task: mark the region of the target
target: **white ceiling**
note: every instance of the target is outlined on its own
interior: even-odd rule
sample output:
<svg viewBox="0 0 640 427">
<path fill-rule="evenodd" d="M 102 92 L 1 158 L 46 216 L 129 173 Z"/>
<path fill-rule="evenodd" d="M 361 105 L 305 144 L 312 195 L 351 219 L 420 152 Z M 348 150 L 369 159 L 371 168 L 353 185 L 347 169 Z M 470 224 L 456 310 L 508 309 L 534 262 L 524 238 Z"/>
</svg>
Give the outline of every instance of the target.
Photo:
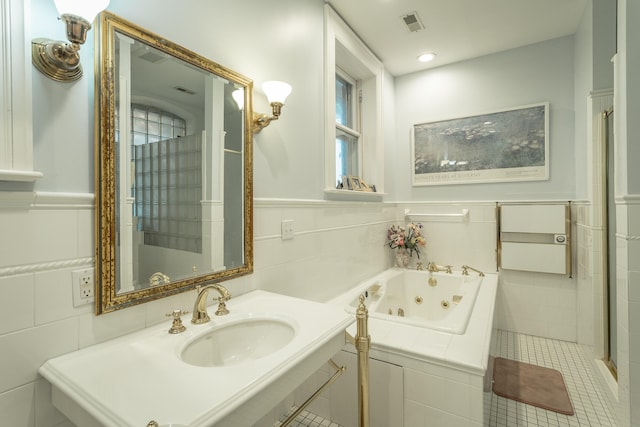
<svg viewBox="0 0 640 427">
<path fill-rule="evenodd" d="M 326 0 L 333 7 L 383 62 L 389 72 L 396 76 L 527 45 L 575 33 L 588 0 Z M 411 33 L 401 17 L 416 11 L 426 29 Z M 417 61 L 417 56 L 428 52 L 437 53 L 436 60 L 426 64 Z"/>
</svg>

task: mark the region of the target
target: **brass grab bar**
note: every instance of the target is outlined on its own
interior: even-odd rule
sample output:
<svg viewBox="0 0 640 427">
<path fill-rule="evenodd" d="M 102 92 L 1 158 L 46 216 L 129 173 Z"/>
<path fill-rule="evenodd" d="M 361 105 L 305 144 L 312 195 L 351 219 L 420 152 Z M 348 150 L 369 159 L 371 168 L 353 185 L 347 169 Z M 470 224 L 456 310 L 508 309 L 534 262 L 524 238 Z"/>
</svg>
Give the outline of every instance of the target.
<svg viewBox="0 0 640 427">
<path fill-rule="evenodd" d="M 289 425 L 311 402 L 326 388 L 332 384 L 339 376 L 343 374 L 346 369 L 346 366 L 339 367 L 334 361 L 330 359 L 329 362 L 336 371 L 325 383 L 321 386 L 304 402 L 290 415 L 280 424 L 280 427 L 285 427 Z"/>
</svg>

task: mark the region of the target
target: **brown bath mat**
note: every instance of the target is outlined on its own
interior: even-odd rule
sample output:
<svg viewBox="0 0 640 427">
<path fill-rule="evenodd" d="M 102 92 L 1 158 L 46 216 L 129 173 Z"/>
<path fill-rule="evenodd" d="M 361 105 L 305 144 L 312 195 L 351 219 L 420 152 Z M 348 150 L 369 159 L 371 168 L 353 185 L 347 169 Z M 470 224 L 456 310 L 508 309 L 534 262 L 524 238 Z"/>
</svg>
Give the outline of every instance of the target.
<svg viewBox="0 0 640 427">
<path fill-rule="evenodd" d="M 572 416 L 574 412 L 562 375 L 559 371 L 530 364 L 515 361 L 503 358 L 494 358 L 493 392 L 500 396 L 518 401 L 545 409 Z"/>
</svg>

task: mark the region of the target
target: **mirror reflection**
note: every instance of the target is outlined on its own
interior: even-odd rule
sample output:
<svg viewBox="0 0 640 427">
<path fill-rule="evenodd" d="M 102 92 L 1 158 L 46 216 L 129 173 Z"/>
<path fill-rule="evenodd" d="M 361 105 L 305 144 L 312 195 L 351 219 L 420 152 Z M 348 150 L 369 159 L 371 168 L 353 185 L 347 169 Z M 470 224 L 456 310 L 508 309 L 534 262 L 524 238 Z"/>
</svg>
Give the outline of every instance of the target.
<svg viewBox="0 0 640 427">
<path fill-rule="evenodd" d="M 101 189 L 98 203 L 100 235 L 99 250 L 101 254 L 99 265 L 103 288 L 98 312 L 158 297 L 198 283 L 232 277 L 251 271 L 250 132 L 246 122 L 249 116 L 251 81 L 104 11 L 102 20 L 100 107 L 101 111 L 100 150 Z M 234 100 L 233 92 L 243 100 L 239 103 Z"/>
</svg>

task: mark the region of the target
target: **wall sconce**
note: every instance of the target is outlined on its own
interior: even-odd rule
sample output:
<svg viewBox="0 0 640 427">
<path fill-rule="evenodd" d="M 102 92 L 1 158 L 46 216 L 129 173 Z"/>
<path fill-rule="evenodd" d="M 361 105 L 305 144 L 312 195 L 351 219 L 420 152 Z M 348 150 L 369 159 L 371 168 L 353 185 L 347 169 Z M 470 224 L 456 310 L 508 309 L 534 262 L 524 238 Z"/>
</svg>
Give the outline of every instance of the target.
<svg viewBox="0 0 640 427">
<path fill-rule="evenodd" d="M 91 29 L 91 25 L 97 14 L 107 7 L 110 0 L 54 0 L 60 19 L 66 23 L 66 33 L 69 43 L 42 38 L 32 40 L 32 62 L 37 69 L 51 79 L 61 82 L 69 82 L 77 80 L 82 76 L 82 70 L 79 53 L 80 45 L 85 43 L 87 32 Z"/>
<path fill-rule="evenodd" d="M 253 119 L 253 125 L 252 130 L 254 134 L 258 133 L 264 128 L 269 125 L 271 121 L 278 120 L 283 106 L 287 97 L 292 92 L 292 87 L 286 83 L 278 81 L 266 81 L 262 86 L 272 110 L 272 115 L 263 114 L 254 112 Z"/>
</svg>

